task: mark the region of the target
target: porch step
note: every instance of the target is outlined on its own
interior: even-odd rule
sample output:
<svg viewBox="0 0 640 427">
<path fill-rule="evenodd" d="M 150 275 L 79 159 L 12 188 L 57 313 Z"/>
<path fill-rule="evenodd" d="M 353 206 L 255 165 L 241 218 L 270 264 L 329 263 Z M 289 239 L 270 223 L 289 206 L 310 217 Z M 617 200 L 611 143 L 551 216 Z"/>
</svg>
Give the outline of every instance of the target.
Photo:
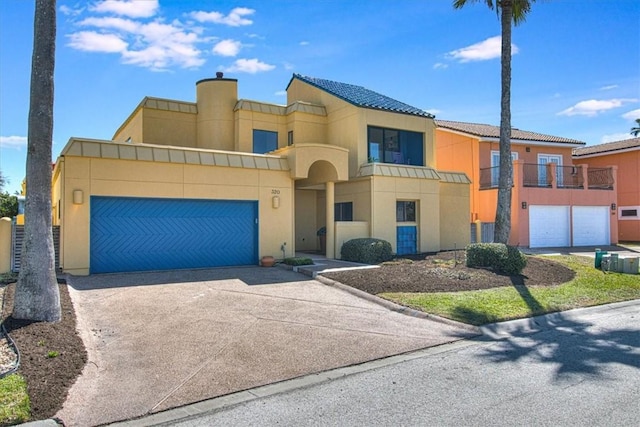
<svg viewBox="0 0 640 427">
<path fill-rule="evenodd" d="M 360 269 L 379 268 L 379 266 L 337 260 L 321 259 L 313 259 L 314 263 L 313 265 L 308 265 L 292 267 L 282 264 L 278 264 L 280 266 L 308 276 L 314 279 L 318 274 L 336 271 L 340 271 Z"/>
</svg>

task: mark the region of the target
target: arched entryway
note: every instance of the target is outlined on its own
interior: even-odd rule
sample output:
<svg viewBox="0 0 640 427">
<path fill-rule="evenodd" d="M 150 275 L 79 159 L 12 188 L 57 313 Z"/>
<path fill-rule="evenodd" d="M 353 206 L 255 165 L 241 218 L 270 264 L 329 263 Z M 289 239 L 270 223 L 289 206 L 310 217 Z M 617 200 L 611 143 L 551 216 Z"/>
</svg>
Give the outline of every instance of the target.
<svg viewBox="0 0 640 427">
<path fill-rule="evenodd" d="M 297 144 L 279 151 L 276 153 L 287 157 L 291 171 L 292 177 L 295 181 L 295 245 L 297 251 L 320 251 L 320 235 L 324 236 L 326 247 L 325 257 L 330 258 L 335 258 L 335 220 L 334 215 L 335 193 L 335 182 L 348 181 L 348 149 L 322 144 Z"/>
</svg>

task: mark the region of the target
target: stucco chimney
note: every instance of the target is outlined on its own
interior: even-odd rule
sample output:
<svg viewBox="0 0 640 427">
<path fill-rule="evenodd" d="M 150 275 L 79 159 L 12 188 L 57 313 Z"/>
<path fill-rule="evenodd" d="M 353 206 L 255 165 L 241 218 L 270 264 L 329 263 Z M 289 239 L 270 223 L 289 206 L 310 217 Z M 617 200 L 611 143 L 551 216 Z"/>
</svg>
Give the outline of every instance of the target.
<svg viewBox="0 0 640 427">
<path fill-rule="evenodd" d="M 196 84 L 196 100 L 198 113 L 197 118 L 197 148 L 217 149 L 233 151 L 235 146 L 234 130 L 234 108 L 238 100 L 237 79 L 224 78 L 222 72 L 216 72 L 216 78 L 200 80 Z"/>
</svg>

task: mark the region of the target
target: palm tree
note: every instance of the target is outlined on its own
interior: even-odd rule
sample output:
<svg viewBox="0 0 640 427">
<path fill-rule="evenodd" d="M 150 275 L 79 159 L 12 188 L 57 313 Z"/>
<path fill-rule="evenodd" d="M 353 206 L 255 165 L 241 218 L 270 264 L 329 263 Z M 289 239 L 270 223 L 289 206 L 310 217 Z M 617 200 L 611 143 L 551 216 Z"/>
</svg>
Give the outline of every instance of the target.
<svg viewBox="0 0 640 427">
<path fill-rule="evenodd" d="M 500 153 L 498 192 L 495 222 L 494 242 L 508 244 L 511 226 L 511 204 L 513 177 L 513 166 L 511 156 L 511 113 L 510 109 L 511 87 L 511 58 L 512 24 L 517 25 L 524 22 L 534 0 L 453 0 L 453 6 L 457 9 L 462 8 L 468 3 L 474 3 L 480 1 L 485 2 L 490 9 L 496 9 L 500 16 L 501 24 L 501 104 L 500 137 L 499 147 Z"/>
<path fill-rule="evenodd" d="M 51 162 L 52 148 L 55 50 L 56 26 L 56 0 L 36 0 L 34 26 L 34 38 L 30 90 L 30 104 L 28 120 L 28 142 L 26 168 L 27 192 L 26 196 L 24 240 L 20 271 L 15 292 L 13 312 L 13 318 L 39 321 L 55 322 L 61 319 L 60 297 L 55 270 L 55 259 L 52 232 L 51 203 L 51 183 L 52 173 Z"/>
<path fill-rule="evenodd" d="M 640 133 L 640 118 L 637 118 L 635 121 L 637 126 L 632 127 L 632 128 L 630 133 L 635 137 L 637 137 Z"/>
</svg>

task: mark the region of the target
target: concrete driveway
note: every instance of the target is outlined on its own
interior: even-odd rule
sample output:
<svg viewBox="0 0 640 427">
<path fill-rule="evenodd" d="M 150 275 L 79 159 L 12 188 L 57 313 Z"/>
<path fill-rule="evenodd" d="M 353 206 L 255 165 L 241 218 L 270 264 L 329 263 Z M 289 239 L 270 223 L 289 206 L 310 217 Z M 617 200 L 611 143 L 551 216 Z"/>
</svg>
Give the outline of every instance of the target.
<svg viewBox="0 0 640 427">
<path fill-rule="evenodd" d="M 63 409 L 56 415 L 68 426 L 85 426 L 102 424 L 136 417 L 258 386 L 450 342 L 476 335 L 473 331 L 455 324 L 400 314 L 372 301 L 324 284 L 297 273 L 278 268 L 240 268 L 154 273 L 116 274 L 68 278 L 69 290 L 76 309 L 79 330 L 88 350 L 89 360 L 81 376 L 71 389 Z"/>
</svg>

